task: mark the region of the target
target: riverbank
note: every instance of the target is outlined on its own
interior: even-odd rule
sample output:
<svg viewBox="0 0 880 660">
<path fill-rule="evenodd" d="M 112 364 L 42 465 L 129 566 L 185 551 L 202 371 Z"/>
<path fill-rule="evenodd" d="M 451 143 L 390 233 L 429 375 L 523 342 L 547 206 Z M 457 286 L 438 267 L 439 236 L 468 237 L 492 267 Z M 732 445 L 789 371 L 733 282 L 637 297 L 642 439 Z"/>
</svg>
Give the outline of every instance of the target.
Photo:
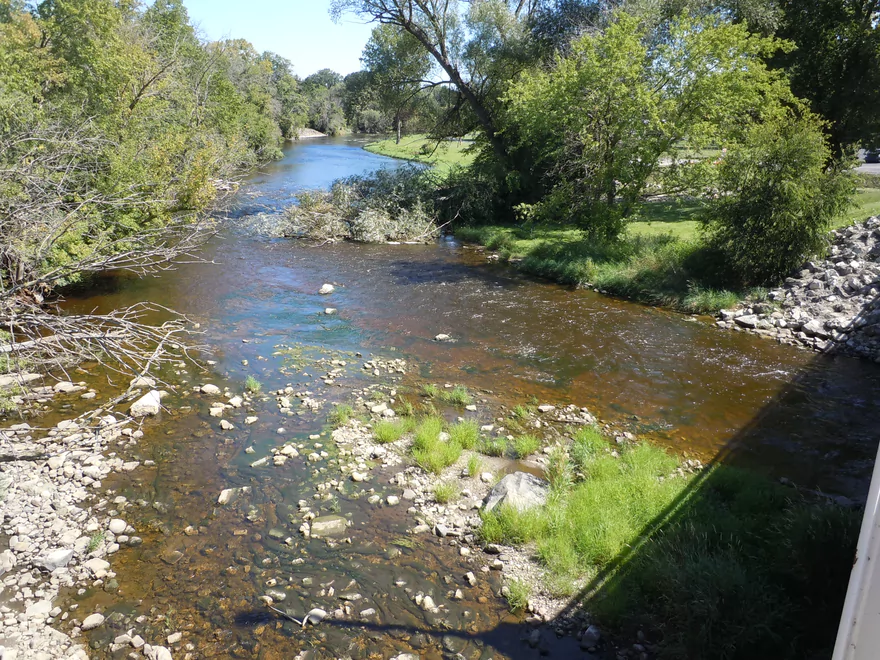
<svg viewBox="0 0 880 660">
<path fill-rule="evenodd" d="M 472 145 L 472 140 L 430 140 L 426 134 L 404 135 L 398 145 L 395 138 L 390 138 L 365 145 L 364 149 L 369 152 L 394 158 L 420 162 L 430 165 L 437 171 L 442 174 L 457 166 L 467 166 L 473 162 L 474 155 L 470 149 Z"/>
<path fill-rule="evenodd" d="M 352 460 L 341 468 L 375 507 L 407 506 L 413 520 L 410 536 L 434 535 L 473 565 L 461 585 L 453 578 L 447 599 L 465 599 L 466 590 L 496 572 L 504 577 L 501 591 L 515 612 L 524 612 L 531 627 L 523 641 L 540 649 L 548 636 L 574 636 L 583 650 L 616 658 L 694 657 L 819 657 L 833 645 L 861 514 L 822 496 L 726 465 L 704 466 L 698 461 L 678 457 L 598 422 L 589 412 L 576 406 L 518 405 L 508 410 L 477 394 L 449 385 L 426 385 L 420 393 L 364 391 L 342 415 L 331 415 L 337 426 L 331 437 Z M 442 606 L 441 599 L 411 593 L 423 608 Z M 363 486 L 374 483 L 391 484 L 379 491 Z"/>
</svg>

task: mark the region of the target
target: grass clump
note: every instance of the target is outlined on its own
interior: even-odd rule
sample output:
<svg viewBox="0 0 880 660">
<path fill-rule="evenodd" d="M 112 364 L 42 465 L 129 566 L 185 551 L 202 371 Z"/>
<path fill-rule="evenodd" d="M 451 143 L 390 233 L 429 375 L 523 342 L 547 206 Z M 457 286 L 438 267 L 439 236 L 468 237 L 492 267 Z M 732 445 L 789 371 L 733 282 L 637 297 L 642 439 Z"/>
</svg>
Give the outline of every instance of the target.
<svg viewBox="0 0 880 660">
<path fill-rule="evenodd" d="M 517 420 L 522 421 L 527 420 L 532 413 L 531 409 L 527 406 L 521 405 L 516 405 L 511 411 L 511 417 Z"/>
<path fill-rule="evenodd" d="M 448 482 L 441 482 L 434 486 L 433 493 L 436 501 L 440 504 L 446 504 L 457 498 L 459 493 L 455 485 Z"/>
<path fill-rule="evenodd" d="M 373 431 L 373 435 L 376 441 L 381 444 L 387 444 L 399 440 L 406 431 L 406 427 L 402 421 L 389 421 L 383 420 L 374 425 Z"/>
<path fill-rule="evenodd" d="M 343 426 L 349 422 L 353 414 L 353 410 L 351 406 L 347 404 L 337 404 L 334 408 L 328 415 L 328 422 L 336 428 Z"/>
<path fill-rule="evenodd" d="M 480 445 L 479 451 L 487 456 L 500 457 L 504 456 L 507 450 L 508 440 L 503 437 L 498 438 L 486 438 Z"/>
<path fill-rule="evenodd" d="M 575 434 L 570 460 L 560 448 L 550 475 L 556 482 L 546 507 L 522 512 L 504 506 L 483 515 L 481 536 L 485 542 L 534 545 L 550 576 L 549 586 L 559 593 L 569 595 L 586 586 L 590 594 L 582 604 L 605 626 L 627 636 L 640 629 L 663 635 L 658 655 L 673 658 L 828 657 L 834 639 L 859 529 L 860 513 L 806 499 L 761 475 L 726 466 L 687 476 L 671 476 L 679 462 L 661 449 L 645 444 L 617 447 L 618 459 L 607 449 L 611 447 L 596 429 L 586 428 Z M 575 466 L 580 478 L 565 477 Z M 589 582 L 604 571 L 600 582 Z"/>
<path fill-rule="evenodd" d="M 524 611 L 528 606 L 528 602 L 531 595 L 531 587 L 526 583 L 519 580 L 511 580 L 506 586 L 505 593 L 511 611 L 515 613 Z"/>
<path fill-rule="evenodd" d="M 262 384 L 252 375 L 249 375 L 245 381 L 244 385 L 246 390 L 252 394 L 256 394 L 260 392 L 262 388 Z"/>
<path fill-rule="evenodd" d="M 457 443 L 463 448 L 471 450 L 477 447 L 479 443 L 479 435 L 480 431 L 477 422 L 473 420 L 464 420 L 451 425 L 448 430 L 450 437 L 450 441 Z"/>
<path fill-rule="evenodd" d="M 541 442 L 540 439 L 532 435 L 523 435 L 516 438 L 513 443 L 513 450 L 517 458 L 525 458 L 539 450 L 541 446 Z"/>
<path fill-rule="evenodd" d="M 415 429 L 415 434 L 411 454 L 417 464 L 428 472 L 438 474 L 447 467 L 458 461 L 463 448 L 457 442 L 440 440 L 440 436 L 443 426 L 443 420 L 438 417 L 427 417 L 421 421 Z"/>
<path fill-rule="evenodd" d="M 400 399 L 397 403 L 394 408 L 395 412 L 398 416 L 405 417 L 413 417 L 415 413 L 415 408 L 411 401 L 407 399 Z"/>
<path fill-rule="evenodd" d="M 88 554 L 93 552 L 101 546 L 105 539 L 105 532 L 96 532 L 90 536 L 89 541 L 86 547 L 86 553 Z"/>
<path fill-rule="evenodd" d="M 467 388 L 461 385 L 457 385 L 452 388 L 441 391 L 441 395 L 440 397 L 443 402 L 455 406 L 462 407 L 469 405 L 473 402 L 473 398 L 468 391 Z"/>
<path fill-rule="evenodd" d="M 479 456 L 474 454 L 469 457 L 467 465 L 467 472 L 470 477 L 476 477 L 482 471 L 483 463 Z"/>
<path fill-rule="evenodd" d="M 433 399 L 439 398 L 441 393 L 440 389 L 437 385 L 433 384 L 425 384 L 422 388 L 422 392 L 424 396 Z"/>
</svg>

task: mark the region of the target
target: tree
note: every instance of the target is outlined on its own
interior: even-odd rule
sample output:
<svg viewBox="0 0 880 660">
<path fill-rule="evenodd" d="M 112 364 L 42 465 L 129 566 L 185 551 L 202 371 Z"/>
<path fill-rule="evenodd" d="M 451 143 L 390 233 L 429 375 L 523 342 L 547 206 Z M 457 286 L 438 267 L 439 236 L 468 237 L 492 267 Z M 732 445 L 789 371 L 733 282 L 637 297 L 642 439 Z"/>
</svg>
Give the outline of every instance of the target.
<svg viewBox="0 0 880 660">
<path fill-rule="evenodd" d="M 871 146 L 880 143 L 880 0 L 781 0 L 780 4 L 784 13 L 778 36 L 792 41 L 797 49 L 779 57 L 777 63 L 789 72 L 793 91 L 799 96 L 809 100 L 813 110 L 828 120 L 827 130 L 834 156 L 838 156 L 854 145 Z"/>
<path fill-rule="evenodd" d="M 854 182 L 850 174 L 826 167 L 830 154 L 820 120 L 811 114 L 792 113 L 751 127 L 743 143 L 732 149 L 720 165 L 719 187 L 722 193 L 712 202 L 704 219 L 710 243 L 722 253 L 739 282 L 750 285 L 774 284 L 825 248 L 827 232 L 833 220 L 840 216 L 851 204 Z"/>
<path fill-rule="evenodd" d="M 443 82 L 454 85 L 467 105 L 498 160 L 505 164 L 508 160 L 508 150 L 503 135 L 499 132 L 495 110 L 492 106 L 491 90 L 485 83 L 490 82 L 489 71 L 479 67 L 486 62 L 482 55 L 489 52 L 487 48 L 475 49 L 475 42 L 468 39 L 468 33 L 483 42 L 489 34 L 503 43 L 506 37 L 505 28 L 511 28 L 511 21 L 498 19 L 512 17 L 513 22 L 524 21 L 536 10 L 538 3 L 531 0 L 518 0 L 508 3 L 501 0 L 487 0 L 469 4 L 470 12 L 462 12 L 458 0 L 334 0 L 331 12 L 336 18 L 345 12 L 353 12 L 382 24 L 394 26 L 412 36 L 434 60 L 447 78 Z"/>
<path fill-rule="evenodd" d="M 433 82 L 426 79 L 431 69 L 430 57 L 419 42 L 410 34 L 392 25 L 381 25 L 373 29 L 370 39 L 364 49 L 361 60 L 372 78 L 372 84 L 376 90 L 380 106 L 385 111 L 393 114 L 396 133 L 396 142 L 400 142 L 404 117 L 413 110 L 416 98 L 420 91 L 435 86 Z"/>
<path fill-rule="evenodd" d="M 572 44 L 570 56 L 559 57 L 551 71 L 540 68 L 522 74 L 509 90 L 505 129 L 524 162 L 531 163 L 531 175 L 544 186 L 537 196 L 546 193 L 534 210 L 542 217 L 575 224 L 602 238 L 616 237 L 650 184 L 660 192 L 711 171 L 711 163 L 688 156 L 707 147 L 740 139 L 751 123 L 780 113 L 784 103 L 795 103 L 780 73 L 768 70 L 763 60 L 780 46 L 775 40 L 751 34 L 741 25 L 700 21 L 684 16 L 669 25 L 670 38 L 654 46 L 646 36 L 646 27 L 635 17 L 619 11 L 605 31 L 585 35 Z"/>
</svg>

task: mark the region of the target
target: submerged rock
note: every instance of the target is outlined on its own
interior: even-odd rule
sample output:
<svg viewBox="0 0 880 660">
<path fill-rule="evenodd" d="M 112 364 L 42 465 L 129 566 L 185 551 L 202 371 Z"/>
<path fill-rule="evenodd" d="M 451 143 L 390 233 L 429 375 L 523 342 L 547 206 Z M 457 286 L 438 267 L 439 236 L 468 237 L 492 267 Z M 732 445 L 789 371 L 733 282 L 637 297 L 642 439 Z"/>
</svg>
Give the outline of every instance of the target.
<svg viewBox="0 0 880 660">
<path fill-rule="evenodd" d="M 310 531 L 312 536 L 318 537 L 325 536 L 331 536 L 345 533 L 348 523 L 347 519 L 338 515 L 327 515 L 318 517 L 311 521 Z"/>
<path fill-rule="evenodd" d="M 136 400 L 130 407 L 130 414 L 134 417 L 140 417 L 157 415 L 161 408 L 161 400 L 168 393 L 162 390 L 152 390 Z"/>
<path fill-rule="evenodd" d="M 524 472 L 516 472 L 507 475 L 493 487 L 484 500 L 482 506 L 483 510 L 489 512 L 501 505 L 511 506 L 520 511 L 535 507 L 542 506 L 546 503 L 549 485 L 546 481 Z"/>
<path fill-rule="evenodd" d="M 335 291 L 335 287 L 332 284 L 326 283 L 321 286 L 319 290 L 319 294 L 324 295 L 330 294 Z"/>
</svg>

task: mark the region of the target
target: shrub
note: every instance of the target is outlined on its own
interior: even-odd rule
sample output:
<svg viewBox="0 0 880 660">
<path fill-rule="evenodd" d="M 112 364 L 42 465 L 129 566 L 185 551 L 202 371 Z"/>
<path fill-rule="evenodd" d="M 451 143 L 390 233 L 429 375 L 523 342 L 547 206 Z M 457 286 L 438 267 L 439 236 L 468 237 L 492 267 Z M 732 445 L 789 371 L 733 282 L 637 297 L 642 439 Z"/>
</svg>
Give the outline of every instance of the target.
<svg viewBox="0 0 880 660">
<path fill-rule="evenodd" d="M 784 278 L 807 259 L 825 249 L 827 231 L 833 221 L 844 213 L 852 203 L 855 185 L 852 175 L 827 167 L 830 152 L 818 120 L 810 116 L 769 121 L 750 129 L 743 144 L 730 152 L 720 165 L 719 172 L 721 195 L 709 205 L 703 221 L 711 243 L 721 251 L 734 275 L 744 284 L 773 284 Z"/>
</svg>

